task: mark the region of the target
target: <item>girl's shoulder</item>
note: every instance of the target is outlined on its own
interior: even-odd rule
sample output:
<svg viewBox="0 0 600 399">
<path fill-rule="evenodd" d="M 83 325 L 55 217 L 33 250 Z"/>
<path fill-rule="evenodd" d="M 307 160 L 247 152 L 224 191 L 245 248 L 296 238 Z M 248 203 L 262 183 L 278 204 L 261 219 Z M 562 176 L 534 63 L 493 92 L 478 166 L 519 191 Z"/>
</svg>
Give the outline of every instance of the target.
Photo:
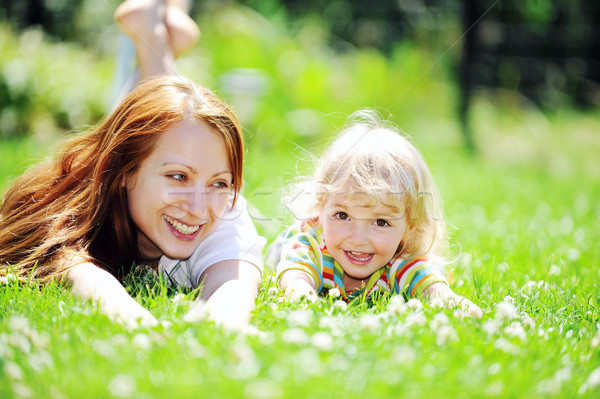
<svg viewBox="0 0 600 399">
<path fill-rule="evenodd" d="M 437 265 L 440 263 L 436 258 L 425 255 L 405 254 L 400 254 L 395 256 L 394 256 L 388 264 L 387 267 L 391 269 L 397 269 L 406 268 L 417 265 Z"/>
<path fill-rule="evenodd" d="M 285 230 L 284 235 L 288 238 L 300 234 L 307 233 L 311 235 L 316 237 L 320 235 L 322 230 L 317 216 L 316 218 L 306 219 L 300 220 L 290 226 Z"/>
</svg>

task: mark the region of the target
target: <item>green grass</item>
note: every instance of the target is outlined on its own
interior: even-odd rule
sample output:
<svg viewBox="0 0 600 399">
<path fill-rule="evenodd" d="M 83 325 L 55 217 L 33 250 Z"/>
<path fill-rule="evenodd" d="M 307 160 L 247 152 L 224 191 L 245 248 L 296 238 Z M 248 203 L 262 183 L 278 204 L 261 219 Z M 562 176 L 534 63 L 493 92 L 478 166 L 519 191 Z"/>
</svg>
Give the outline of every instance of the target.
<svg viewBox="0 0 600 399">
<path fill-rule="evenodd" d="M 444 398 L 599 397 L 600 351 L 600 227 L 600 116 L 566 109 L 547 115 L 513 94 L 478 95 L 471 118 L 479 148 L 478 156 L 469 157 L 462 147 L 460 132 L 452 113 L 454 89 L 435 69 L 412 87 L 435 57 L 408 45 L 400 47 L 388 61 L 372 51 L 341 56 L 328 53 L 321 42 L 297 41 L 275 24 L 267 26 L 276 36 L 255 31 L 260 16 L 236 10 L 237 30 L 222 32 L 208 22 L 203 27 L 205 48 L 189 57 L 208 69 L 194 77 L 220 89 L 218 69 L 235 66 L 260 67 L 271 81 L 271 88 L 259 102 L 255 118 L 245 122 L 249 138 L 244 193 L 262 217 L 257 226 L 270 241 L 291 218 L 280 202 L 280 190 L 298 174 L 310 173 L 308 152 L 318 153 L 349 112 L 364 105 L 391 110 L 394 121 L 411 134 L 430 165 L 442 195 L 456 261 L 451 267 L 454 290 L 481 305 L 485 315 L 478 321 L 429 306 L 397 313 L 385 297 L 373 306 L 360 301 L 340 310 L 330 297 L 316 303 L 287 304 L 268 277 L 264 280 L 249 334 L 226 332 L 209 322 L 185 323 L 180 320 L 194 295 L 178 295 L 157 282 L 130 281 L 127 285 L 136 298 L 165 324 L 155 328 L 130 331 L 104 317 L 92 303 L 83 303 L 70 296 L 67 288 L 56 285 L 0 284 L 0 397 L 97 398 L 185 398 L 195 396 L 212 398 L 385 397 L 415 396 Z M 0 191 L 24 169 L 52 153 L 52 146 L 40 134 L 0 141 Z M 294 123 L 298 107 L 314 117 L 312 130 L 301 129 Z M 283 53 L 301 60 L 285 75 L 277 66 Z M 382 77 L 410 90 L 405 93 L 392 92 L 378 81 Z M 339 78 L 347 82 L 345 95 L 331 98 Z M 515 313 L 501 318 L 505 301 L 514 301 Z M 229 51 L 218 43 L 235 45 L 239 51 Z M 188 73 L 192 65 L 190 60 L 180 66 Z M 301 87 L 302 79 L 311 79 L 311 87 Z M 359 61 L 346 64 L 340 56 Z"/>
</svg>

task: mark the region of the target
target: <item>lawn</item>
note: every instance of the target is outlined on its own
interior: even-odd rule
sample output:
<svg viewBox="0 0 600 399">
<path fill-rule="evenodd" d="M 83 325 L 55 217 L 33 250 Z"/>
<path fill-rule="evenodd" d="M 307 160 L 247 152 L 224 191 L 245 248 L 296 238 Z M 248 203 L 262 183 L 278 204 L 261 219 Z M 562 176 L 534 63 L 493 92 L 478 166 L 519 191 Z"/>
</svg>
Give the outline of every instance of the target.
<svg viewBox="0 0 600 399">
<path fill-rule="evenodd" d="M 247 121 L 248 146 L 244 193 L 251 203 L 259 230 L 271 241 L 291 217 L 280 201 L 280 190 L 297 175 L 310 172 L 307 153 L 318 153 L 350 110 L 367 105 L 390 111 L 394 120 L 411 135 L 429 163 L 444 200 L 445 215 L 450 225 L 453 264 L 449 266 L 455 291 L 479 304 L 485 313 L 479 320 L 420 301 L 402 302 L 384 296 L 373 304 L 361 301 L 346 305 L 329 296 L 315 303 L 286 303 L 267 270 L 250 329 L 244 333 L 225 331 L 206 321 L 193 324 L 180 321 L 194 295 L 174 292 L 158 281 L 128 282 L 128 288 L 163 324 L 155 328 L 129 330 L 106 319 L 93 304 L 72 299 L 67 288 L 52 283 L 43 287 L 0 280 L 0 398 L 186 398 L 196 396 L 210 398 L 395 397 L 480 398 L 555 397 L 592 398 L 600 396 L 600 198 L 600 117 L 597 112 L 580 112 L 567 108 L 546 114 L 516 95 L 478 95 L 471 118 L 480 151 L 472 157 L 462 148 L 460 132 L 451 111 L 451 104 L 430 101 L 434 94 L 452 101 L 453 88 L 445 79 L 426 78 L 399 103 L 388 92 L 377 102 L 324 103 L 319 94 L 293 93 L 283 101 L 310 113 L 317 121 L 317 133 L 292 131 L 295 113 L 289 110 L 278 119 L 280 102 L 268 100 L 287 87 L 271 75 L 273 88 L 257 111 L 256 119 Z M 53 151 L 45 137 L 30 135 L 3 139 L 0 143 L 0 189 L 3 193 L 12 178 Z M 398 64 L 363 52 L 357 57 L 389 72 Z M 404 59 L 412 56 L 414 68 L 433 60 L 414 50 L 403 48 Z M 315 61 L 304 73 L 330 73 L 326 66 Z M 416 81 L 420 75 L 417 71 L 405 79 Z M 220 59 L 214 50 L 215 63 L 235 62 Z M 210 48 L 211 30 L 203 31 Z M 349 77 L 361 71 L 348 69 Z"/>
</svg>

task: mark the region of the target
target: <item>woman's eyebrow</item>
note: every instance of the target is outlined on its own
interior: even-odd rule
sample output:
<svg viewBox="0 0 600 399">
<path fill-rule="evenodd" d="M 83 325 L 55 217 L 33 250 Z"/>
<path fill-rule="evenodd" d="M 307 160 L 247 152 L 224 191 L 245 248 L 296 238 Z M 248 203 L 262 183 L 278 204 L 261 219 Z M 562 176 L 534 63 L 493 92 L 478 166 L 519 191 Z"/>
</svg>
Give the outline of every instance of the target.
<svg viewBox="0 0 600 399">
<path fill-rule="evenodd" d="M 224 174 L 228 174 L 233 176 L 233 173 L 229 170 L 225 170 L 214 173 L 211 177 L 212 178 L 213 178 L 220 175 Z"/>
<path fill-rule="evenodd" d="M 168 161 L 162 163 L 161 166 L 173 166 L 184 167 L 188 169 L 193 173 L 195 174 L 199 172 L 193 167 L 184 163 L 178 162 L 172 162 Z"/>
</svg>

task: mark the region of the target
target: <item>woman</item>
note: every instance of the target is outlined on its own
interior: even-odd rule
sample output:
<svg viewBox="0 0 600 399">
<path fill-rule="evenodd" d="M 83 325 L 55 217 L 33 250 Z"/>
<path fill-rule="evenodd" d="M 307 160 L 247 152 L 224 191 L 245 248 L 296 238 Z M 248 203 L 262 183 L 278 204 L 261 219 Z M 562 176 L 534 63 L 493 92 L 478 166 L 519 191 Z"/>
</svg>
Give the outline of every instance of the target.
<svg viewBox="0 0 600 399">
<path fill-rule="evenodd" d="M 227 327 L 238 328 L 247 325 L 261 279 L 263 237 L 258 236 L 240 197 L 243 151 L 243 140 L 238 121 L 229 108 L 208 90 L 184 78 L 164 76 L 149 81 L 138 87 L 95 129 L 67 141 L 53 161 L 29 171 L 14 182 L 5 195 L 0 210 L 0 274 L 14 273 L 44 281 L 64 278 L 73 285 L 73 293 L 84 299 L 94 299 L 108 316 L 132 326 L 139 321 L 144 325 L 153 325 L 157 320 L 127 293 L 118 280 L 129 272 L 133 264 L 146 264 L 169 275 L 174 282 L 191 287 L 203 285 L 202 298 L 207 300 L 204 310 L 210 318 Z M 143 43 L 161 43 L 167 53 L 172 52 L 166 30 L 154 29 L 149 32 L 160 39 L 148 37 Z M 143 78 L 172 71 L 156 69 L 151 73 L 141 67 Z"/>
</svg>

